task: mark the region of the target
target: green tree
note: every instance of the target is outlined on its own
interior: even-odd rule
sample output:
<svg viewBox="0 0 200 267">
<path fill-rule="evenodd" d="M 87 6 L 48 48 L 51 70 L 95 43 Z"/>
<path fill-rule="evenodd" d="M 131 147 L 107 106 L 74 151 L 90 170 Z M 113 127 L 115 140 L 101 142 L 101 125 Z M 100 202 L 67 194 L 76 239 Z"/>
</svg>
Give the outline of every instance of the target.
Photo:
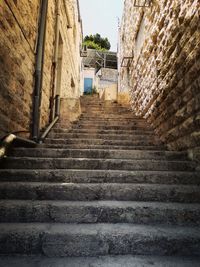
<svg viewBox="0 0 200 267">
<path fill-rule="evenodd" d="M 87 34 L 84 39 L 83 45 L 85 45 L 89 48 L 92 49 L 101 50 L 105 51 L 110 50 L 111 46 L 110 42 L 109 42 L 108 38 L 105 38 L 101 37 L 101 35 L 97 33 L 98 34 L 88 36 Z"/>
</svg>

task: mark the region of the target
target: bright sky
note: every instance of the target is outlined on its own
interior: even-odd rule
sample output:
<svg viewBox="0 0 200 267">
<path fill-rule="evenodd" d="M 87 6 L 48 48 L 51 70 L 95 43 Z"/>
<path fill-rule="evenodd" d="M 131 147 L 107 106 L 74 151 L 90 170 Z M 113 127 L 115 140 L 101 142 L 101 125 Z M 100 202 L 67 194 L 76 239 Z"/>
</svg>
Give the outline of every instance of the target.
<svg viewBox="0 0 200 267">
<path fill-rule="evenodd" d="M 118 33 L 118 18 L 121 20 L 123 10 L 123 6 L 124 0 L 79 0 L 81 12 L 81 16 L 83 21 L 83 30 L 84 36 L 87 35 L 99 33 L 103 37 L 107 37 L 111 44 L 111 51 L 117 51 Z"/>
</svg>

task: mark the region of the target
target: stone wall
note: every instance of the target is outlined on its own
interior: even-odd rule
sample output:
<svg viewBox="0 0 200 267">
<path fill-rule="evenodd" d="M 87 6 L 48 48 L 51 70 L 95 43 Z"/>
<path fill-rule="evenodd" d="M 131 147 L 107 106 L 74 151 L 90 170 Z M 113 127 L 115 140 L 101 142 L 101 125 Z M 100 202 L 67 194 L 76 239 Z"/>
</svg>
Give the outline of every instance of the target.
<svg viewBox="0 0 200 267">
<path fill-rule="evenodd" d="M 33 82 L 35 55 L 35 43 L 37 31 L 37 25 L 39 5 L 39 1 L 20 1 L 2 0 L 0 3 L 0 79 L 0 137 L 10 132 L 21 131 L 30 131 L 30 118 L 32 115 L 32 104 Z"/>
<path fill-rule="evenodd" d="M 0 32 L 1 36 L 0 41 L 0 137 L 11 132 L 26 132 L 28 137 L 31 134 L 33 98 L 36 44 L 40 6 L 40 0 L 32 1 L 22 0 L 18 1 L 2 0 L 0 3 Z M 74 0 L 49 1 L 47 21 L 43 79 L 40 126 L 42 130 L 47 126 L 52 118 L 51 115 L 52 100 L 58 92 L 62 100 L 73 99 L 72 103 L 76 102 L 74 105 L 74 111 L 78 116 L 80 112 L 79 98 L 80 94 L 80 76 L 81 62 L 79 54 L 79 50 L 82 39 L 81 22 L 78 7 L 78 1 Z M 60 20 L 58 29 L 62 40 L 62 64 L 60 64 L 60 74 L 59 79 L 57 74 L 58 70 L 58 66 L 55 54 L 56 26 L 56 16 L 58 12 Z M 62 103 L 61 108 L 61 119 L 70 119 L 71 115 L 65 113 L 66 106 Z M 58 78 L 60 82 L 59 90 L 56 89 Z M 56 7 L 59 1 L 59 8 Z M 62 118 L 62 109 L 64 111 Z"/>
<path fill-rule="evenodd" d="M 104 100 L 107 101 L 116 101 L 117 99 L 117 91 L 118 75 L 118 71 L 117 69 L 105 68 L 101 68 L 96 74 L 96 75 L 98 82 L 98 87 L 99 97 Z"/>
<path fill-rule="evenodd" d="M 100 79 L 104 81 L 112 82 L 117 83 L 118 79 L 118 71 L 116 69 L 106 68 L 101 68 L 97 74 L 98 75 L 100 75 Z"/>
<path fill-rule="evenodd" d="M 145 117 L 153 126 L 156 132 L 171 150 L 193 150 L 200 145 L 200 2 L 197 0 L 168 0 L 152 1 L 151 7 L 141 8 L 137 8 L 133 6 L 133 1 L 126 0 L 121 28 L 120 39 L 120 61 L 126 56 L 133 56 L 133 60 L 130 60 L 127 68 L 120 68 L 120 80 L 121 86 L 130 90 L 132 107 L 136 114 Z"/>
<path fill-rule="evenodd" d="M 118 71 L 116 69 L 102 68 L 96 73 L 96 75 L 98 91 L 101 90 L 102 90 L 106 87 L 113 84 L 117 85 L 118 79 Z"/>
</svg>

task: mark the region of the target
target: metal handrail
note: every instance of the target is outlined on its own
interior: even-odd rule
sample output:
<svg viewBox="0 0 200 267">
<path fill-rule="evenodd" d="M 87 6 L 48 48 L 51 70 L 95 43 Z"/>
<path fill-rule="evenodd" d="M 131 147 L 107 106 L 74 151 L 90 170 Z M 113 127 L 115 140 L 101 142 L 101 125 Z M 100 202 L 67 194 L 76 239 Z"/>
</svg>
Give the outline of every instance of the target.
<svg viewBox="0 0 200 267">
<path fill-rule="evenodd" d="M 50 131 L 59 119 L 60 111 L 60 95 L 56 95 L 54 98 L 55 104 L 55 117 L 54 119 L 49 125 L 44 132 L 40 137 L 39 139 L 39 143 L 42 143 L 49 133 Z"/>
<path fill-rule="evenodd" d="M 55 117 L 55 118 L 46 129 L 45 131 L 41 136 L 39 140 L 39 143 L 42 143 L 49 133 L 50 131 L 59 119 L 59 116 Z"/>
<path fill-rule="evenodd" d="M 2 140 L 0 144 L 0 159 L 2 159 L 6 157 L 9 149 L 14 143 L 25 144 L 25 145 L 30 147 L 34 147 L 38 144 L 37 143 L 31 140 L 19 137 L 13 134 L 8 134 L 10 135 L 5 136 Z"/>
</svg>

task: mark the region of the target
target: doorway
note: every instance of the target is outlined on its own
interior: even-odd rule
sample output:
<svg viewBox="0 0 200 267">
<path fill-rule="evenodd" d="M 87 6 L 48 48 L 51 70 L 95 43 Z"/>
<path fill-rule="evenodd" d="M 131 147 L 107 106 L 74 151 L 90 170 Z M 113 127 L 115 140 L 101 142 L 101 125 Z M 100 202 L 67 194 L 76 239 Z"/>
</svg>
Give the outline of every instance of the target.
<svg viewBox="0 0 200 267">
<path fill-rule="evenodd" d="M 92 93 L 93 81 L 93 79 L 91 78 L 85 78 L 84 81 L 84 92 L 85 94 Z"/>
</svg>

